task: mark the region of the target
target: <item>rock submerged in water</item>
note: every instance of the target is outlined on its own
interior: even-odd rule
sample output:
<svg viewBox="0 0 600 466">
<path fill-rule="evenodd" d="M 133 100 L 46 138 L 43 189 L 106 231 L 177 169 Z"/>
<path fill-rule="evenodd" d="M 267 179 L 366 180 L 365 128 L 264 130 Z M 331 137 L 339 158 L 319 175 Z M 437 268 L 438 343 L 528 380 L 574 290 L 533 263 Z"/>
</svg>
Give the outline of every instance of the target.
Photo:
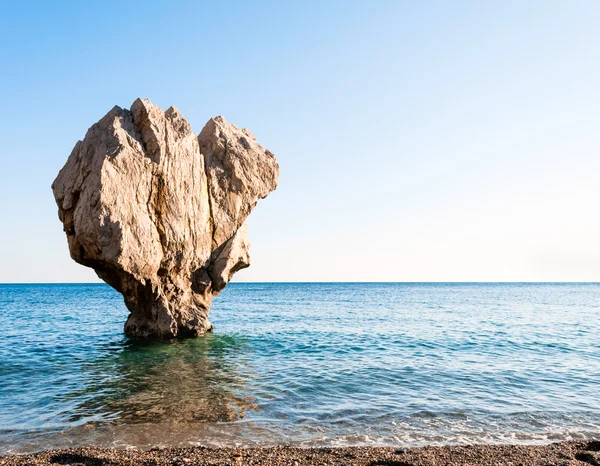
<svg viewBox="0 0 600 466">
<path fill-rule="evenodd" d="M 220 116 L 209 120 L 198 137 L 176 108 L 172 107 L 165 112 L 146 99 L 137 99 L 128 111 L 117 106 L 89 129 L 83 141 L 79 141 L 53 183 L 52 188 L 67 238 L 71 256 L 76 262 L 94 269 L 99 277 L 122 294 L 130 314 L 124 330 L 132 336 L 148 338 L 194 337 L 213 329 L 208 317 L 211 301 L 227 284 L 234 273 L 250 264 L 246 219 L 259 200 L 265 197 L 277 187 L 279 169 L 275 156 L 258 144 L 251 132 L 228 123 Z"/>
</svg>

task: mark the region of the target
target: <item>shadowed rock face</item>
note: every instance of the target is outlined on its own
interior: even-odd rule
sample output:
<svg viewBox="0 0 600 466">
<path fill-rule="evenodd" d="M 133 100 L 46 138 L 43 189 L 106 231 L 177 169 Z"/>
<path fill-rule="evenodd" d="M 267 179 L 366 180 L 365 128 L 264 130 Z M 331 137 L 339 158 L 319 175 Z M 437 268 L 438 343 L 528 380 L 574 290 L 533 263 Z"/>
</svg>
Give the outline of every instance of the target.
<svg viewBox="0 0 600 466">
<path fill-rule="evenodd" d="M 212 297 L 225 287 L 234 273 L 250 264 L 246 219 L 259 200 L 266 196 L 277 187 L 279 167 L 273 154 L 259 145 L 250 131 L 229 124 L 221 117 L 211 118 L 197 137 L 188 123 L 173 106 L 165 112 L 148 100 L 137 99 L 129 110 L 116 107 L 89 129 L 83 141 L 78 141 L 52 187 L 67 237 L 71 257 L 78 263 L 93 268 L 101 279 L 123 294 L 130 315 L 125 325 L 125 331 L 133 336 L 161 338 L 198 336 L 213 328 L 207 317 Z"/>
</svg>

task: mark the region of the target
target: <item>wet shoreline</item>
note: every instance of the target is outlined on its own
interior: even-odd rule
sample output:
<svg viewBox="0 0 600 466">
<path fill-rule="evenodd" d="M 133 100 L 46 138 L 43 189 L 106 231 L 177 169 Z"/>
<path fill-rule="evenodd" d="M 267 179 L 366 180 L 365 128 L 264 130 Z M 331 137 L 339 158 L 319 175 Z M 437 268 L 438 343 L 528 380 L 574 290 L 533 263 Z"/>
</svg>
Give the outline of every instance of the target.
<svg viewBox="0 0 600 466">
<path fill-rule="evenodd" d="M 269 466 L 292 465 L 296 466 L 307 465 L 414 466 L 457 465 L 600 465 L 600 440 L 585 441 L 571 441 L 542 445 L 480 445 L 427 447 L 400 449 L 384 447 L 303 448 L 289 447 L 251 448 L 208 448 L 204 447 L 139 450 L 104 449 L 89 447 L 60 450 L 48 450 L 33 454 L 0 457 L 0 466 L 44 466 L 48 465 L 93 466 L 122 466 L 145 465 L 149 466 L 184 465 L 262 465 Z"/>
</svg>

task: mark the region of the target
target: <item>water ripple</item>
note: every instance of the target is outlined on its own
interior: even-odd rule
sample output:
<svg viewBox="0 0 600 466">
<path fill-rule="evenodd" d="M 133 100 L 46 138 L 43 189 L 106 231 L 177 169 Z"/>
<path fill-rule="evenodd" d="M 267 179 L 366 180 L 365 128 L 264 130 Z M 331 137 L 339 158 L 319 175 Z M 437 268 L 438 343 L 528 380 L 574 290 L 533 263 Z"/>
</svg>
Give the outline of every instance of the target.
<svg viewBox="0 0 600 466">
<path fill-rule="evenodd" d="M 215 300 L 211 316 L 216 332 L 196 340 L 142 343 L 126 339 L 121 331 L 127 313 L 120 296 L 106 285 L 0 285 L 0 454 L 90 443 L 104 446 L 211 445 L 268 445 L 281 442 L 302 445 L 411 445 L 486 442 L 540 443 L 556 440 L 598 437 L 600 362 L 599 284 L 232 284 Z"/>
</svg>

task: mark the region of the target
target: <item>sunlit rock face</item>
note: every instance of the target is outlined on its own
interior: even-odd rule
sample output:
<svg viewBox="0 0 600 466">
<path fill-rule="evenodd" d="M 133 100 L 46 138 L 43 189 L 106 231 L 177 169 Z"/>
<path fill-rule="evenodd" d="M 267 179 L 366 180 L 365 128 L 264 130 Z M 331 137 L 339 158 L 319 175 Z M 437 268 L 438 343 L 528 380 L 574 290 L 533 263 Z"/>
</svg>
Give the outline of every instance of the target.
<svg viewBox="0 0 600 466">
<path fill-rule="evenodd" d="M 259 145 L 250 131 L 227 123 L 223 117 L 210 118 L 198 137 L 176 108 L 171 107 L 165 112 L 148 100 L 138 98 L 128 110 L 116 107 L 89 129 L 83 141 L 79 141 L 53 183 L 52 188 L 67 238 L 71 256 L 76 262 L 94 269 L 99 277 L 122 294 L 130 314 L 124 329 L 130 335 L 147 338 L 191 337 L 200 335 L 212 328 L 208 315 L 212 297 L 225 287 L 234 273 L 250 264 L 246 219 L 253 208 L 277 186 L 279 167 L 273 154 Z"/>
</svg>

